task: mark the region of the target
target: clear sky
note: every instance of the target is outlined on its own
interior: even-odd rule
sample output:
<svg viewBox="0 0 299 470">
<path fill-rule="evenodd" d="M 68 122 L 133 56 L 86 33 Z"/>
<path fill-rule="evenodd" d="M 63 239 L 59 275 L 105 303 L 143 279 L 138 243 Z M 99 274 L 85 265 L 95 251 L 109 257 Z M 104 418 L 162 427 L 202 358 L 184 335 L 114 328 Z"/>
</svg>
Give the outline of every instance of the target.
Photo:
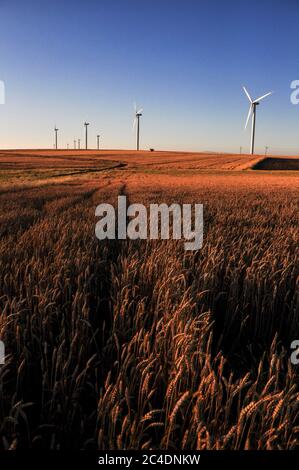
<svg viewBox="0 0 299 470">
<path fill-rule="evenodd" d="M 6 104 L 0 106 L 0 148 L 53 147 L 55 122 L 59 128 L 59 144 L 65 147 L 78 138 L 84 139 L 83 120 L 90 120 L 90 144 L 96 146 L 96 133 L 101 133 L 103 148 L 134 148 L 135 142 L 132 126 L 134 100 L 144 108 L 141 124 L 141 148 L 184 150 L 238 151 L 241 145 L 244 152 L 249 151 L 250 129 L 243 131 L 249 103 L 242 90 L 242 85 L 246 85 L 254 98 L 273 90 L 274 95 L 264 101 L 257 110 L 257 132 L 256 151 L 262 152 L 267 144 L 273 153 L 299 153 L 299 106 L 290 104 L 291 82 L 299 78 L 298 30 L 299 20 L 299 0 L 41 0 L 0 0 L 0 80 L 5 82 Z"/>
</svg>

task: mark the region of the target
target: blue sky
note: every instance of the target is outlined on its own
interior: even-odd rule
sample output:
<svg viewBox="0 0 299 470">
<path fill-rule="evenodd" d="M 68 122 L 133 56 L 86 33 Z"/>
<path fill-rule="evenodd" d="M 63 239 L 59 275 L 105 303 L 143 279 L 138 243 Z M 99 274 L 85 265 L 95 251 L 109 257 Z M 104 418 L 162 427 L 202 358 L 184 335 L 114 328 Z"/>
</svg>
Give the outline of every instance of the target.
<svg viewBox="0 0 299 470">
<path fill-rule="evenodd" d="M 295 0 L 65 0 L 39 1 L 35 0 L 0 0 L 0 79 L 6 83 L 6 105 L 0 105 L 0 148 L 53 147 L 55 122 L 60 129 L 59 144 L 65 147 L 75 139 L 84 137 L 83 121 L 90 120 L 90 144 L 96 146 L 96 133 L 101 133 L 103 148 L 134 148 L 135 142 L 132 126 L 134 100 L 144 107 L 144 114 L 141 123 L 141 148 L 184 150 L 238 151 L 241 145 L 244 152 L 249 150 L 250 130 L 243 131 L 249 104 L 241 88 L 244 83 L 255 98 L 272 89 L 276 94 L 264 101 L 258 109 L 256 151 L 262 152 L 266 144 L 273 153 L 299 153 L 299 106 L 290 104 L 291 82 L 299 78 L 298 34 L 299 2 Z"/>
</svg>

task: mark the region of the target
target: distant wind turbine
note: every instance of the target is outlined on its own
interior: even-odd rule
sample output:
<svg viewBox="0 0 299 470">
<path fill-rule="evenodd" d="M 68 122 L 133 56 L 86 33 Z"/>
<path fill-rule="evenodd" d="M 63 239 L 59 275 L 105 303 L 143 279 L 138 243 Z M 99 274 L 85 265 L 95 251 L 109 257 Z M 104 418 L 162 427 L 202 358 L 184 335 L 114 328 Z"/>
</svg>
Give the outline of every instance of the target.
<svg viewBox="0 0 299 470">
<path fill-rule="evenodd" d="M 251 148 L 250 152 L 253 156 L 254 153 L 255 137 L 256 115 L 256 106 L 260 104 L 260 101 L 269 96 L 273 93 L 271 92 L 270 92 L 262 96 L 255 100 L 252 100 L 252 99 L 249 93 L 245 87 L 243 85 L 243 89 L 250 103 L 250 106 L 246 121 L 245 128 L 246 129 L 250 118 L 252 115 L 252 120 L 251 141 Z"/>
<path fill-rule="evenodd" d="M 133 123 L 133 129 L 135 129 L 137 123 L 137 132 L 136 130 L 137 138 L 137 146 L 136 144 L 137 151 L 139 151 L 140 133 L 140 117 L 142 116 L 143 108 L 137 109 L 136 102 L 134 105 L 134 113 L 135 115 Z"/>
<path fill-rule="evenodd" d="M 85 130 L 85 145 L 87 151 L 88 148 L 88 127 L 90 124 L 90 123 L 86 121 L 84 122 Z"/>
<path fill-rule="evenodd" d="M 97 138 L 97 150 L 99 150 L 100 146 L 100 136 L 98 133 Z"/>
<path fill-rule="evenodd" d="M 57 134 L 59 130 L 56 126 L 56 123 L 54 128 L 55 136 L 55 147 L 56 151 L 58 147 L 58 143 Z"/>
</svg>

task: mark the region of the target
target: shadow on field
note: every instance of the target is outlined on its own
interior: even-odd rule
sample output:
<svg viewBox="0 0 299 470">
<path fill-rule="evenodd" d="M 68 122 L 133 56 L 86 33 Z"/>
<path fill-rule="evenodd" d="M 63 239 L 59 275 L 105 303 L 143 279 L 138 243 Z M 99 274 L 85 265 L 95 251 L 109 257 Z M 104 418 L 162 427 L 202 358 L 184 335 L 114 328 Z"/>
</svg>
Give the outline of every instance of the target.
<svg viewBox="0 0 299 470">
<path fill-rule="evenodd" d="M 294 170 L 299 170 L 299 158 L 273 158 L 269 157 L 260 161 L 253 166 L 252 169 L 257 170 Z"/>
</svg>

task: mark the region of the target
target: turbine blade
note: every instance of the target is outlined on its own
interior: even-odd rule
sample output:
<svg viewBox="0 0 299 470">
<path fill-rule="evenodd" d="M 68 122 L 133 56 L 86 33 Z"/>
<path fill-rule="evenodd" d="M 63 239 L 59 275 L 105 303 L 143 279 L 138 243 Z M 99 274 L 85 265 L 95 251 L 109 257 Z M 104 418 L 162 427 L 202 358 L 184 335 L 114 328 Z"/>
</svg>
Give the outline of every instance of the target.
<svg viewBox="0 0 299 470">
<path fill-rule="evenodd" d="M 143 112 L 143 108 L 140 108 L 136 113 L 138 114 Z"/>
<path fill-rule="evenodd" d="M 273 94 L 273 92 L 270 92 L 266 94 L 258 98 L 259 99 L 254 100 L 254 103 L 256 103 Z"/>
<path fill-rule="evenodd" d="M 253 102 L 251 97 L 245 86 L 243 86 L 243 89 L 248 98 L 251 104 Z"/>
<path fill-rule="evenodd" d="M 135 117 L 133 121 L 132 131 L 133 129 L 133 132 L 136 126 L 137 118 Z"/>
<path fill-rule="evenodd" d="M 251 115 L 252 113 L 252 109 L 253 107 L 251 103 L 249 110 L 246 121 L 245 128 L 246 129 Z"/>
</svg>

